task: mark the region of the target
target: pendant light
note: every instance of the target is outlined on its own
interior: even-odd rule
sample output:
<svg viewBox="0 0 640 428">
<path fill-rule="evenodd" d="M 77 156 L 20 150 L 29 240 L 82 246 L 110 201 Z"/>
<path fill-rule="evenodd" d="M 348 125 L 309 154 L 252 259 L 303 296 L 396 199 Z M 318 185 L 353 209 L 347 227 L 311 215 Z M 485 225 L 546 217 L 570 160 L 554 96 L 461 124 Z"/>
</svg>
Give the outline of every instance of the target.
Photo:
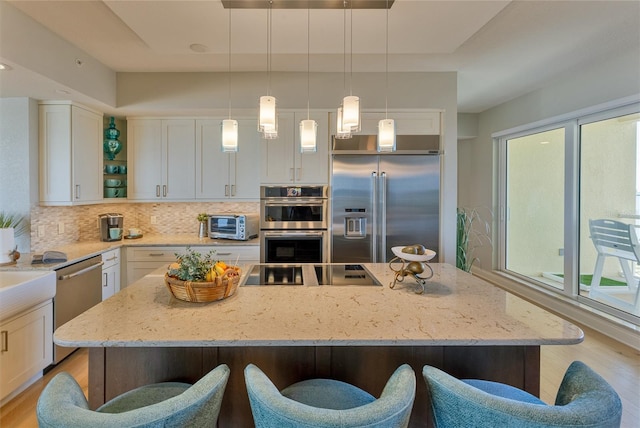
<svg viewBox="0 0 640 428">
<path fill-rule="evenodd" d="M 336 120 L 337 118 L 336 130 L 335 139 L 347 139 L 351 138 L 351 128 L 345 127 L 343 119 L 343 108 L 342 103 L 337 110 Z M 348 1 L 344 0 L 343 5 L 343 92 L 346 93 L 346 7 Z"/>
<path fill-rule="evenodd" d="M 271 52 L 272 30 L 272 10 L 273 0 L 269 0 L 269 7 L 267 11 L 267 65 L 268 83 L 267 96 L 261 96 L 259 100 L 259 122 L 258 129 L 263 135 L 263 139 L 274 139 L 278 137 L 278 130 L 276 102 L 276 98 L 271 95 Z"/>
<path fill-rule="evenodd" d="M 350 52 L 350 95 L 344 97 L 342 104 L 342 121 L 343 127 L 349 128 L 353 132 L 358 132 L 361 130 L 360 107 L 360 101 L 359 97 L 352 94 L 353 66 L 353 7 L 352 9 L 353 2 L 351 2 L 350 18 L 351 22 L 350 27 L 350 43 L 351 47 Z"/>
<path fill-rule="evenodd" d="M 387 0 L 386 17 L 386 33 L 385 68 L 385 119 L 379 121 L 378 127 L 377 152 L 392 152 L 396 150 L 395 120 L 388 118 L 388 51 L 389 39 L 388 34 L 389 30 L 388 14 L 389 16 L 388 0 Z"/>
<path fill-rule="evenodd" d="M 309 102 L 310 94 L 310 19 L 310 9 L 307 9 L 308 32 L 307 37 L 308 56 L 307 65 L 307 120 L 300 120 L 300 145 L 301 153 L 316 152 L 317 122 L 314 120 L 310 119 L 310 100 Z"/>
<path fill-rule="evenodd" d="M 231 119 L 231 9 L 229 9 L 229 38 L 228 67 L 228 92 L 229 114 L 229 118 L 222 121 L 222 152 L 238 152 L 238 124 L 236 120 Z"/>
</svg>

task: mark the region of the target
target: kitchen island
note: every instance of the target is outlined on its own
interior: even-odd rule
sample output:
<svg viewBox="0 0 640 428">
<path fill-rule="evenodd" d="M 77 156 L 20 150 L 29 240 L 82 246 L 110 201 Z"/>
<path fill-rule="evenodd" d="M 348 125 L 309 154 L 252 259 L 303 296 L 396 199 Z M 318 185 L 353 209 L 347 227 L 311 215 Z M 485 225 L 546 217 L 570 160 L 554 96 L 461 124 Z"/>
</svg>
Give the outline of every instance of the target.
<svg viewBox="0 0 640 428">
<path fill-rule="evenodd" d="M 386 264 L 364 264 L 366 268 L 383 286 L 240 286 L 235 295 L 222 301 L 204 304 L 182 302 L 172 297 L 164 285 L 162 272 L 147 276 L 58 329 L 53 338 L 58 345 L 89 347 L 89 400 L 92 408 L 125 391 L 147 383 L 170 380 L 194 381 L 220 363 L 229 364 L 231 374 L 220 416 L 220 427 L 252 426 L 252 421 L 244 384 L 243 369 L 250 362 L 260 366 L 279 388 L 306 378 L 327 377 L 350 382 L 378 396 L 391 373 L 402 363 L 410 363 L 418 378 L 416 399 L 410 426 L 426 426 L 429 418 L 426 390 L 420 371 L 424 363 L 437 366 L 458 377 L 476 377 L 508 383 L 539 395 L 540 346 L 577 344 L 583 340 L 583 333 L 578 327 L 518 297 L 447 264 L 431 264 L 435 274 L 427 283 L 424 294 L 416 294 L 411 282 L 390 288 L 393 273 Z"/>
</svg>

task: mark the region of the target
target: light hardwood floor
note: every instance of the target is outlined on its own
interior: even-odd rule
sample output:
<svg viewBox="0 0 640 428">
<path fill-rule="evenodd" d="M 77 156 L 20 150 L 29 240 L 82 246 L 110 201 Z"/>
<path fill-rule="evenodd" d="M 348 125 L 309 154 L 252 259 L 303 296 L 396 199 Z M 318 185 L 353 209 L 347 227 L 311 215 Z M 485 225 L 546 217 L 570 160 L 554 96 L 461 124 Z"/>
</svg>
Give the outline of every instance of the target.
<svg viewBox="0 0 640 428">
<path fill-rule="evenodd" d="M 582 328 L 585 332 L 585 341 L 579 345 L 561 346 L 543 346 L 541 350 L 541 399 L 548 403 L 553 404 L 557 390 L 568 365 L 575 360 L 583 361 L 607 380 L 616 390 L 621 397 L 623 404 L 622 428 L 634 428 L 640 426 L 640 367 L 640 352 L 587 328 Z M 12 400 L 0 408 L 0 428 L 28 428 L 37 427 L 35 412 L 37 400 L 42 390 L 51 377 L 61 371 L 67 371 L 71 373 L 86 393 L 88 380 L 87 362 L 88 352 L 83 349 L 77 351 L 38 381 Z"/>
</svg>

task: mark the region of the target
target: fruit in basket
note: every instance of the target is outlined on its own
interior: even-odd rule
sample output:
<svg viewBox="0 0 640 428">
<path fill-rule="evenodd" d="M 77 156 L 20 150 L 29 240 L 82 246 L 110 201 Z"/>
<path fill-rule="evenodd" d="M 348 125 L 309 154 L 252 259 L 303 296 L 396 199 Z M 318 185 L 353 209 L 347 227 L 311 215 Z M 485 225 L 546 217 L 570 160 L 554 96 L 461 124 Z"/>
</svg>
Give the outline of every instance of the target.
<svg viewBox="0 0 640 428">
<path fill-rule="evenodd" d="M 425 248 L 423 245 L 419 244 L 413 244 L 415 245 L 406 246 L 402 248 L 402 252 L 404 253 L 418 255 L 424 255 L 425 253 Z"/>
</svg>

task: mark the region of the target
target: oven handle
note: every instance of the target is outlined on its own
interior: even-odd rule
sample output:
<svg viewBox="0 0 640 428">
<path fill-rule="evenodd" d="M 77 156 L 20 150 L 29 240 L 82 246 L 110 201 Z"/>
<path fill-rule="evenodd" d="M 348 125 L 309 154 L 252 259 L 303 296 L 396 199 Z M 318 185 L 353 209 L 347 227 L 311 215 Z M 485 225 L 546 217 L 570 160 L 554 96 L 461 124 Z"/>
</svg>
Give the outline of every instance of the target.
<svg viewBox="0 0 640 428">
<path fill-rule="evenodd" d="M 295 205 L 323 205 L 326 201 L 326 199 L 295 199 L 293 198 L 291 199 L 263 200 L 264 205 L 266 206 Z"/>
<path fill-rule="evenodd" d="M 263 231 L 263 236 L 268 237 L 321 237 L 326 233 L 322 231 L 314 232 L 302 232 L 298 231 L 294 232 L 288 231 Z"/>
</svg>

